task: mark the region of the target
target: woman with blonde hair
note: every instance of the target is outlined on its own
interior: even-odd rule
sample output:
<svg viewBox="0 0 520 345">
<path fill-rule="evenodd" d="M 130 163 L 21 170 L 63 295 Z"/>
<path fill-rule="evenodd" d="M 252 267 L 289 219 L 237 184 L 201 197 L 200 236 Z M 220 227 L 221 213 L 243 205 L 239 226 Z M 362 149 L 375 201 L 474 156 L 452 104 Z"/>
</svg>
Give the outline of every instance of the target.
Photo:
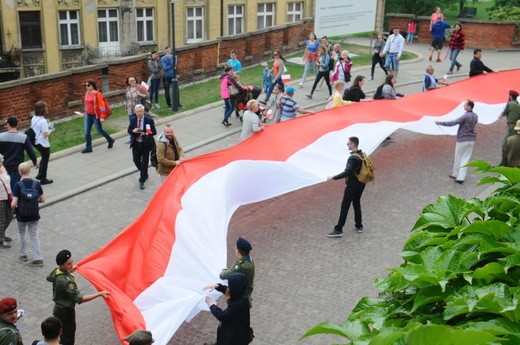
<svg viewBox="0 0 520 345">
<path fill-rule="evenodd" d="M 259 102 L 254 99 L 247 101 L 247 108 L 248 110 L 244 113 L 243 117 L 243 121 L 242 132 L 240 137 L 240 141 L 247 139 L 255 133 L 260 132 L 264 128 L 257 113 L 259 110 Z"/>
<path fill-rule="evenodd" d="M 339 81 L 345 83 L 344 87 L 348 89 L 351 78 L 350 71 L 353 64 L 349 57 L 349 52 L 346 50 L 342 50 L 339 60 L 336 64 L 332 77 L 332 82 Z"/>
<path fill-rule="evenodd" d="M 351 104 L 353 102 L 343 100 L 344 84 L 344 83 L 340 81 L 335 81 L 334 86 L 335 90 L 332 96 L 332 99 L 331 108 L 334 108 L 339 107 L 345 105 Z"/>
</svg>

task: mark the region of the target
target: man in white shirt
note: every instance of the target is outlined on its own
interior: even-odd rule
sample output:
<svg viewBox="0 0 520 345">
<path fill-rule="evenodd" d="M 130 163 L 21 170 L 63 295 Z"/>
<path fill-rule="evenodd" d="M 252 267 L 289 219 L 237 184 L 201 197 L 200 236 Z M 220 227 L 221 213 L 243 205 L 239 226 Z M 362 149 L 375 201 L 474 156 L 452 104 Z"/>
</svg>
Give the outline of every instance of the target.
<svg viewBox="0 0 520 345">
<path fill-rule="evenodd" d="M 404 37 L 400 33 L 400 28 L 393 28 L 393 34 L 388 37 L 384 50 L 379 54 L 383 58 L 386 54 L 385 67 L 388 71 L 391 65 L 394 72 L 395 77 L 397 77 L 399 69 L 399 63 L 400 59 L 405 43 Z"/>
</svg>

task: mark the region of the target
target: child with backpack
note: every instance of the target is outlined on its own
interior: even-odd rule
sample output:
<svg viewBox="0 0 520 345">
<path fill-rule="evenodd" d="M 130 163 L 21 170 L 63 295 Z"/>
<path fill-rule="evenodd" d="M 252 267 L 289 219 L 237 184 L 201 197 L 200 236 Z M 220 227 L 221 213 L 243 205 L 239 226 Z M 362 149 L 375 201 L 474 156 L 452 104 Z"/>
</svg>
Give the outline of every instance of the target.
<svg viewBox="0 0 520 345">
<path fill-rule="evenodd" d="M 27 251 L 27 244 L 25 238 L 26 231 L 29 232 L 33 254 L 33 259 L 28 265 L 39 267 L 43 266 L 43 260 L 40 243 L 37 232 L 38 222 L 40 218 L 39 211 L 39 203 L 44 203 L 45 200 L 40 182 L 30 178 L 31 166 L 25 162 L 20 164 L 18 169 L 22 179 L 13 186 L 13 198 L 11 206 L 16 213 L 20 242 L 19 259 L 24 262 L 28 262 Z"/>
</svg>

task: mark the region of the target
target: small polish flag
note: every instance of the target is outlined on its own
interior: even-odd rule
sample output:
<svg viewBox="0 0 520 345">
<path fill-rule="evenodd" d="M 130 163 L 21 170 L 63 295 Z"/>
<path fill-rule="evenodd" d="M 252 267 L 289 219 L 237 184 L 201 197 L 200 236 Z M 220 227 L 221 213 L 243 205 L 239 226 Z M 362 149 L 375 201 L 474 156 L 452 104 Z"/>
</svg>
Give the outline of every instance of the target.
<svg viewBox="0 0 520 345">
<path fill-rule="evenodd" d="M 147 93 L 149 91 L 149 87 L 148 84 L 143 81 L 142 81 L 140 85 L 140 89 L 145 92 Z"/>
</svg>

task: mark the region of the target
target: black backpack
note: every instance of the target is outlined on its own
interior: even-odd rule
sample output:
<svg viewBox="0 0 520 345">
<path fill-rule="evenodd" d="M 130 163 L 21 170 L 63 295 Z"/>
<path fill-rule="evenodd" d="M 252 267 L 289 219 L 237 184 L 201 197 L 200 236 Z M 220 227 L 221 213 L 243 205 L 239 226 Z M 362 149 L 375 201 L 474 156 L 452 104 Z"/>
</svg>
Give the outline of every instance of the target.
<svg viewBox="0 0 520 345">
<path fill-rule="evenodd" d="M 39 191 L 36 189 L 38 181 L 34 180 L 33 179 L 31 187 L 26 187 L 26 185 L 21 181 L 17 183 L 20 187 L 20 196 L 18 200 L 17 208 L 17 212 L 20 216 L 25 217 L 34 217 L 38 216 L 39 212 Z"/>
<path fill-rule="evenodd" d="M 25 132 L 32 146 L 36 146 L 35 139 L 36 141 L 36 134 L 32 127 L 29 127 Z"/>
<path fill-rule="evenodd" d="M 382 89 L 383 91 L 384 84 L 380 85 L 377 89 L 375 95 L 374 93 L 373 99 L 383 99 L 383 94 Z"/>
</svg>

